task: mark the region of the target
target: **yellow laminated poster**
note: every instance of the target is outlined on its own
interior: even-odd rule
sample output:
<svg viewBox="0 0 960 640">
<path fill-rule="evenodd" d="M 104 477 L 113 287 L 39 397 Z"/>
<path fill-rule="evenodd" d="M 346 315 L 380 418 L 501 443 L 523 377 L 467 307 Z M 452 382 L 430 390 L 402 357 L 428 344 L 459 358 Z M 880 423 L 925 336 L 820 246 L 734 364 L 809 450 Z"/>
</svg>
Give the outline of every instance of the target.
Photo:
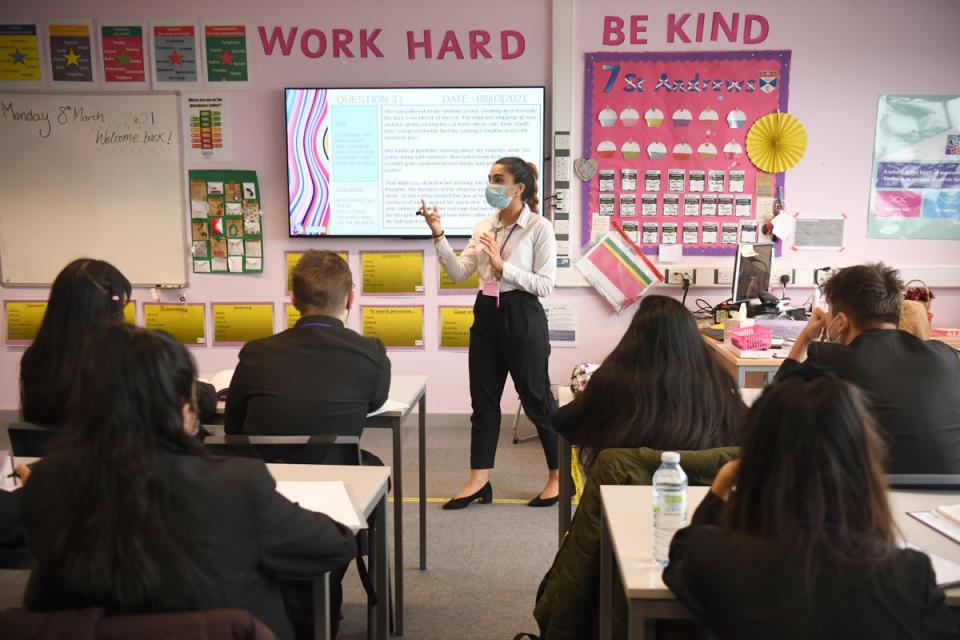
<svg viewBox="0 0 960 640">
<path fill-rule="evenodd" d="M 453 281 L 447 273 L 438 259 L 437 264 L 439 272 L 439 292 L 442 294 L 447 293 L 476 292 L 479 288 L 479 276 L 476 271 L 467 279 L 458 283 Z M 456 251 L 455 255 L 459 258 L 461 251 Z"/>
<path fill-rule="evenodd" d="M 44 316 L 47 305 L 47 301 L 19 301 L 7 300 L 5 304 L 6 330 L 6 346 L 18 346 L 29 345 L 35 339 Z"/>
<path fill-rule="evenodd" d="M 469 306 L 441 306 L 439 309 L 440 349 L 451 350 L 464 350 L 469 348 L 470 338 L 470 329 L 473 323 L 473 308 Z"/>
<path fill-rule="evenodd" d="M 212 310 L 214 329 L 213 346 L 218 347 L 226 346 L 230 347 L 241 346 L 249 341 L 266 337 L 273 335 L 274 303 L 212 303 Z"/>
<path fill-rule="evenodd" d="M 144 303 L 142 307 L 144 327 L 153 330 L 163 330 L 170 334 L 184 345 L 193 347 L 206 345 L 205 324 L 205 304 L 201 303 L 173 304 L 151 303 Z"/>
<path fill-rule="evenodd" d="M 362 294 L 401 295 L 419 295 L 423 293 L 423 251 L 412 251 L 410 252 L 361 252 Z"/>
<path fill-rule="evenodd" d="M 123 310 L 124 319 L 128 324 L 135 325 L 136 323 L 136 300 L 129 300 Z"/>
<path fill-rule="evenodd" d="M 299 320 L 301 316 L 300 312 L 296 308 L 292 303 L 285 303 L 285 307 L 286 329 L 293 328 Z"/>
<path fill-rule="evenodd" d="M 285 256 L 286 266 L 286 290 L 287 294 L 292 294 L 292 270 L 297 265 L 304 254 L 304 252 L 286 252 Z M 344 261 L 349 261 L 349 252 L 345 251 L 335 251 Z"/>
<path fill-rule="evenodd" d="M 387 348 L 423 350 L 424 346 L 424 306 L 406 305 L 402 306 L 360 306 L 362 335 L 379 338 Z"/>
</svg>

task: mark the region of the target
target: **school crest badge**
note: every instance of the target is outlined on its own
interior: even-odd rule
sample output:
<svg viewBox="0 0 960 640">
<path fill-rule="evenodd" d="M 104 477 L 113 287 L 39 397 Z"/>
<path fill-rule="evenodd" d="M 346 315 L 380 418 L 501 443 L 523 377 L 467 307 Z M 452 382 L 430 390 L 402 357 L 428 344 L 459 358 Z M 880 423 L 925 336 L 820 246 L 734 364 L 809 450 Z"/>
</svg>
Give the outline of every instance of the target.
<svg viewBox="0 0 960 640">
<path fill-rule="evenodd" d="M 759 87 L 761 91 L 768 94 L 771 93 L 777 89 L 779 73 L 775 71 L 759 71 Z"/>
</svg>

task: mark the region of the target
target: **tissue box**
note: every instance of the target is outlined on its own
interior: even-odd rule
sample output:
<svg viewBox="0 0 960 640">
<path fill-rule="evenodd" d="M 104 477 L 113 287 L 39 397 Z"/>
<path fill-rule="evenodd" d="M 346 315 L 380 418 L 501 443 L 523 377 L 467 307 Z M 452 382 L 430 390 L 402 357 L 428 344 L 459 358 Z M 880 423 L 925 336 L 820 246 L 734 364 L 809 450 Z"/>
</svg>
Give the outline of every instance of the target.
<svg viewBox="0 0 960 640">
<path fill-rule="evenodd" d="M 756 325 L 771 329 L 775 338 L 782 338 L 786 340 L 795 340 L 803 330 L 807 323 L 803 321 L 776 318 L 778 319 L 756 319 Z"/>
</svg>

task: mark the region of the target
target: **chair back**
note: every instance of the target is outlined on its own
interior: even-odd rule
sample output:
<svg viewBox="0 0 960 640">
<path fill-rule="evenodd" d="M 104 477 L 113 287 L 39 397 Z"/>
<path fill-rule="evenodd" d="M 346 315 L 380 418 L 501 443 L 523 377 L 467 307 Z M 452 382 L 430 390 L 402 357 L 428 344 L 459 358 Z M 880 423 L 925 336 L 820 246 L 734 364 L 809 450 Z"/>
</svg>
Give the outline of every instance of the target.
<svg viewBox="0 0 960 640">
<path fill-rule="evenodd" d="M 204 445 L 207 451 L 215 454 L 257 458 L 271 463 L 349 465 L 357 466 L 361 464 L 361 450 L 358 436 L 344 436 L 322 435 L 300 436 L 250 435 L 234 435 L 214 435 L 204 438 Z"/>
<path fill-rule="evenodd" d="M 59 430 L 30 423 L 20 422 L 11 424 L 8 428 L 8 434 L 14 456 L 19 457 L 44 457 L 50 452 L 59 433 Z"/>
<path fill-rule="evenodd" d="M 960 491 L 960 475 L 954 474 L 886 474 L 886 479 L 890 489 L 934 491 Z"/>
</svg>

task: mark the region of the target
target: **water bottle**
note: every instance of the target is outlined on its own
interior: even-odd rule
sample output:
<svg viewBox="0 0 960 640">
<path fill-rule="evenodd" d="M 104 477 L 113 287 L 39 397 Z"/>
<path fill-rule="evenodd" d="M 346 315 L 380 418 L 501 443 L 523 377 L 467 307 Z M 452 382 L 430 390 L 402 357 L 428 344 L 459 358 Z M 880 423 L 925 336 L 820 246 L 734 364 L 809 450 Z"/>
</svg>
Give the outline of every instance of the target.
<svg viewBox="0 0 960 640">
<path fill-rule="evenodd" d="M 680 457 L 679 452 L 662 452 L 661 457 L 661 465 L 653 476 L 653 561 L 664 568 L 669 563 L 669 547 L 675 532 L 687 525 L 687 494 L 688 480 L 679 463 Z"/>
</svg>

